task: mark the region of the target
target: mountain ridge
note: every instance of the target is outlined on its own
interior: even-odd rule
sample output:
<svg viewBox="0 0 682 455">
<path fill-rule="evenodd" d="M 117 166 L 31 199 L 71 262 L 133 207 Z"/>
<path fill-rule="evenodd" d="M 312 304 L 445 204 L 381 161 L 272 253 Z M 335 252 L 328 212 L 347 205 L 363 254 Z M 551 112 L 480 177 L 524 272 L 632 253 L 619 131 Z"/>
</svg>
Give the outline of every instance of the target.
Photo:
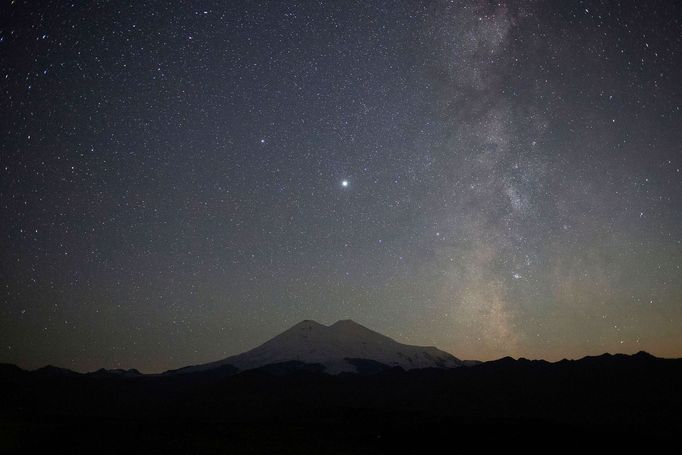
<svg viewBox="0 0 682 455">
<path fill-rule="evenodd" d="M 483 367 L 525 365 L 534 365 L 555 366 L 581 364 L 607 365 L 616 363 L 673 362 L 682 362 L 682 358 L 657 357 L 645 351 L 639 351 L 632 354 L 606 352 L 599 355 L 589 355 L 574 359 L 565 359 L 554 361 L 550 361 L 542 359 L 529 359 L 522 357 L 515 358 L 508 356 L 486 361 L 462 360 L 463 366 L 479 366 Z M 93 371 L 81 372 L 51 365 L 30 369 L 23 368 L 14 363 L 0 362 L 0 377 L 29 374 L 42 377 L 90 377 L 94 378 L 103 377 L 118 377 L 128 379 L 158 377 L 163 377 L 165 373 L 183 372 L 187 369 L 191 369 L 199 365 L 194 365 L 168 370 L 163 373 L 144 373 L 134 369 L 125 370 L 121 369 L 112 369 L 108 370 L 103 368 Z M 369 359 L 347 357 L 346 361 L 359 362 L 375 362 Z M 244 370 L 233 369 L 235 374 Z M 229 369 L 230 365 L 222 365 L 221 366 Z"/>
<path fill-rule="evenodd" d="M 194 374 L 123 376 L 118 372 L 103 374 L 71 373 L 55 368 L 26 371 L 10 364 L 0 364 L 0 418 L 21 430 L 27 439 L 41 441 L 41 447 L 53 448 L 57 437 L 66 434 L 69 445 L 86 440 L 79 451 L 89 451 L 103 443 L 103 453 L 110 452 L 112 441 L 122 444 L 118 452 L 140 446 L 140 437 L 146 434 L 150 451 L 186 451 L 189 445 L 179 445 L 175 434 L 191 437 L 193 447 L 203 447 L 208 437 L 217 442 L 216 449 L 252 450 L 255 442 L 264 441 L 264 453 L 281 446 L 283 439 L 296 442 L 296 448 L 316 437 L 311 452 L 319 451 L 322 443 L 349 444 L 349 438 L 390 442 L 398 453 L 407 447 L 423 452 L 425 441 L 451 441 L 455 430 L 464 438 L 504 437 L 504 442 L 540 432 L 557 440 L 583 434 L 592 445 L 597 435 L 610 445 L 621 439 L 631 445 L 633 436 L 641 435 L 648 446 L 663 435 L 675 441 L 682 424 L 679 410 L 682 405 L 682 359 L 661 359 L 642 352 L 631 355 L 604 355 L 552 362 L 507 357 L 465 368 L 429 368 L 406 370 L 361 359 L 347 359 L 358 366 L 358 373 L 326 374 L 324 365 L 290 361 L 242 371 L 228 365 Z"/>
</svg>

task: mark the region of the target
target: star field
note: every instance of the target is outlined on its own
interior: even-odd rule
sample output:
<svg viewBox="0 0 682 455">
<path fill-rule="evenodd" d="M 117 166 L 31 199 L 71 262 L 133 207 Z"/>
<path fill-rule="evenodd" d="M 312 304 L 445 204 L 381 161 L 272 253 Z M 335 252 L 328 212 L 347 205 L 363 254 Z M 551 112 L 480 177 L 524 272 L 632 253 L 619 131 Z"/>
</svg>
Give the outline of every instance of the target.
<svg viewBox="0 0 682 455">
<path fill-rule="evenodd" d="M 482 2 L 478 1 L 236 2 L 10 2 L 3 3 L 0 15 L 0 361 L 35 368 L 49 363 L 84 371 L 104 367 L 137 368 L 148 373 L 218 359 L 250 348 L 305 318 L 327 323 L 348 317 L 402 342 L 437 346 L 461 358 L 490 359 L 506 355 L 554 359 L 602 353 L 647 351 L 660 356 L 682 356 L 682 85 L 682 10 L 673 2 Z"/>
</svg>

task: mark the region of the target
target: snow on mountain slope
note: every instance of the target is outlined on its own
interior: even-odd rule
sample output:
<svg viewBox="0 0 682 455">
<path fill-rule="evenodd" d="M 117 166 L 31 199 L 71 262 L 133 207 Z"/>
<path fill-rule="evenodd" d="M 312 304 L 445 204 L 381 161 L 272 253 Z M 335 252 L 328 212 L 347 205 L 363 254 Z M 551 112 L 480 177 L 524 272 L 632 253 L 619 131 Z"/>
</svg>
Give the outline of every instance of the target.
<svg viewBox="0 0 682 455">
<path fill-rule="evenodd" d="M 326 372 L 333 374 L 356 371 L 355 367 L 344 359 L 352 358 L 367 359 L 391 366 L 399 366 L 405 369 L 436 367 L 446 368 L 460 366 L 464 363 L 450 354 L 433 347 L 423 347 L 403 344 L 367 328 L 350 320 L 341 320 L 329 326 L 323 325 L 311 320 L 304 320 L 284 332 L 252 350 L 216 362 L 183 368 L 174 372 L 186 373 L 206 370 L 225 365 L 232 365 L 242 370 L 260 367 L 265 365 L 293 360 L 308 363 L 318 363 L 326 366 Z"/>
</svg>

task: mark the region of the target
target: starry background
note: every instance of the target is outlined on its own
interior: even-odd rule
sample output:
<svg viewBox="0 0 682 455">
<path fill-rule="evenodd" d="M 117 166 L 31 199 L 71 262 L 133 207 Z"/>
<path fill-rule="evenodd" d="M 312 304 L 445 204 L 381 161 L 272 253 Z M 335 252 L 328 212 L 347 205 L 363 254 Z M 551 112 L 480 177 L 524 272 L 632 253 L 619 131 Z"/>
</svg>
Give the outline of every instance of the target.
<svg viewBox="0 0 682 455">
<path fill-rule="evenodd" d="M 214 360 L 249 349 L 305 318 L 327 323 L 347 317 L 406 343 L 435 345 L 462 358 L 489 359 L 510 355 L 553 360 L 590 354 L 646 350 L 660 356 L 682 356 L 682 83 L 682 9 L 678 2 L 391 2 L 381 1 L 108 2 L 2 1 L 0 20 L 0 360 L 31 368 L 52 364 L 84 371 L 105 367 L 134 367 L 149 372 Z"/>
</svg>

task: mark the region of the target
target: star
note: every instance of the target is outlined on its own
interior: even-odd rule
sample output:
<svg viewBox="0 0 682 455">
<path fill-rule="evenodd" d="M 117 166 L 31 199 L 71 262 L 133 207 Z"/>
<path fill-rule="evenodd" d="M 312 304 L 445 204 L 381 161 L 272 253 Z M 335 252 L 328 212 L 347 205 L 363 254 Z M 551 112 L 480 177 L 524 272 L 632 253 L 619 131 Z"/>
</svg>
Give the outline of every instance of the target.
<svg viewBox="0 0 682 455">
<path fill-rule="evenodd" d="M 251 348 L 250 342 L 283 329 L 283 321 L 316 318 L 331 322 L 346 316 L 452 350 L 453 354 L 481 360 L 528 354 L 558 359 L 620 348 L 619 339 L 587 319 L 569 317 L 577 311 L 619 320 L 625 308 L 631 336 L 641 336 L 642 348 L 682 357 L 681 333 L 667 330 L 682 323 L 678 300 L 682 222 L 679 147 L 682 131 L 675 123 L 682 106 L 677 80 L 682 64 L 661 54 L 682 52 L 682 43 L 665 38 L 679 35 L 677 2 L 656 2 L 656 8 L 607 10 L 598 4 L 524 4 L 523 8 L 505 6 L 505 2 L 450 1 L 429 9 L 405 0 L 395 9 L 374 1 L 371 24 L 363 5 L 346 5 L 337 17 L 333 0 L 300 3 L 296 9 L 264 8 L 256 14 L 246 2 L 214 2 L 193 10 L 162 9 L 148 22 L 149 1 L 141 0 L 123 12 L 82 17 L 83 27 L 73 28 L 71 2 L 57 2 L 45 11 L 28 1 L 10 29 L 0 28 L 0 46 L 8 61 L 23 63 L 0 72 L 0 92 L 12 95 L 1 123 L 0 220 L 0 248 L 13 266 L 2 287 L 0 326 L 18 324 L 2 340 L 14 347 L 11 359 L 37 369 L 66 334 L 55 316 L 68 313 L 69 329 L 79 320 L 89 323 L 87 334 L 73 341 L 84 349 L 74 367 L 85 370 L 119 362 L 151 371 L 186 366 L 177 359 L 220 358 Z M 97 57 L 104 31 L 119 30 L 129 37 L 107 43 L 114 62 Z M 105 85 L 72 86 L 59 80 L 101 81 L 130 81 L 116 86 L 115 103 Z M 191 343 L 163 343 L 167 336 L 184 336 L 205 325 Z M 540 339 L 556 331 L 557 343 L 534 343 L 538 322 L 545 324 Z M 127 324 L 109 338 L 107 324 L 113 314 Z M 106 282 L 105 297 L 89 302 L 90 287 Z M 55 311 L 51 294 L 70 300 L 68 312 Z M 637 38 L 620 40 L 629 23 L 637 23 Z M 76 351 L 60 351 L 50 362 L 67 362 Z M 555 49 L 561 49 L 561 63 L 571 71 L 557 73 Z M 593 18 L 571 21 L 554 26 L 555 17 Z M 32 18 L 43 17 L 49 28 L 35 28 Z M 70 99 L 70 103 L 40 103 L 43 99 Z M 116 345 L 116 359 L 101 355 Z M 587 337 L 604 339 L 602 344 L 588 345 Z M 137 331 L 136 326 L 150 322 L 152 330 Z M 65 130 L 57 118 L 71 119 Z M 168 101 L 157 94 L 171 90 Z M 567 35 L 576 45 L 563 46 Z M 140 308 L 155 318 L 142 318 Z"/>
</svg>

